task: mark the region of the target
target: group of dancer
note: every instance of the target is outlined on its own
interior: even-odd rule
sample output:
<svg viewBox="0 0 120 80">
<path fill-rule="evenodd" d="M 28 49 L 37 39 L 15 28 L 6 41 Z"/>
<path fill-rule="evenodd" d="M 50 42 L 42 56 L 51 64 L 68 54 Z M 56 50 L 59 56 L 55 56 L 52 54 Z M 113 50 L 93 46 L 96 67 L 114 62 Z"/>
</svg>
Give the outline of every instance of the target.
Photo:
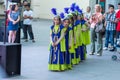
<svg viewBox="0 0 120 80">
<path fill-rule="evenodd" d="M 86 60 L 86 56 L 87 50 L 86 46 L 90 44 L 90 28 L 88 23 L 85 18 L 83 13 L 79 6 L 74 3 L 69 7 L 71 8 L 64 8 L 64 13 L 60 13 L 60 16 L 57 12 L 57 10 L 56 8 L 52 8 L 51 10 L 54 15 L 53 24 L 51 27 L 50 32 L 50 44 L 49 49 L 50 53 L 49 56 L 49 60 L 48 69 L 52 71 L 60 71 L 71 70 L 73 67 L 73 65 L 77 65 L 85 60 Z"/>
</svg>

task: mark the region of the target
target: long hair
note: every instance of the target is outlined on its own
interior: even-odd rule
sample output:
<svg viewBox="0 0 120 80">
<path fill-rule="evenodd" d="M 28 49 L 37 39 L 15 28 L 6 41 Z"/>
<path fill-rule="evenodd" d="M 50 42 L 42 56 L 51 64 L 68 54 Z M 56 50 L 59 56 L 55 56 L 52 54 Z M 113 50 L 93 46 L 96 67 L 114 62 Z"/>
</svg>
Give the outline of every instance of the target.
<svg viewBox="0 0 120 80">
<path fill-rule="evenodd" d="M 15 11 L 16 5 L 12 5 L 11 10 L 14 11 Z"/>
<path fill-rule="evenodd" d="M 61 20 L 60 16 L 56 16 L 52 19 L 55 20 L 53 19 L 58 18 L 59 22 L 59 24 L 61 24 Z M 55 22 L 53 20 L 53 25 L 55 25 Z"/>
</svg>

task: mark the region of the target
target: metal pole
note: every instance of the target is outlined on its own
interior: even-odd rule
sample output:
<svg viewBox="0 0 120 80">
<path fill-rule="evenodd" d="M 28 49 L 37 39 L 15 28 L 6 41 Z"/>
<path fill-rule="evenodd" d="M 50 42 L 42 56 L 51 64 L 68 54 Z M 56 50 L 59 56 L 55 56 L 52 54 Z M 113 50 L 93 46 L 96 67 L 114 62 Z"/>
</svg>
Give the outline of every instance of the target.
<svg viewBox="0 0 120 80">
<path fill-rule="evenodd" d="M 6 0 L 5 9 L 4 14 L 5 12 L 5 21 L 4 34 L 4 44 L 6 44 L 6 39 L 7 35 L 6 37 L 7 34 L 7 30 L 6 32 L 7 27 L 6 22 L 7 24 L 7 12 L 8 4 L 8 0 Z"/>
</svg>

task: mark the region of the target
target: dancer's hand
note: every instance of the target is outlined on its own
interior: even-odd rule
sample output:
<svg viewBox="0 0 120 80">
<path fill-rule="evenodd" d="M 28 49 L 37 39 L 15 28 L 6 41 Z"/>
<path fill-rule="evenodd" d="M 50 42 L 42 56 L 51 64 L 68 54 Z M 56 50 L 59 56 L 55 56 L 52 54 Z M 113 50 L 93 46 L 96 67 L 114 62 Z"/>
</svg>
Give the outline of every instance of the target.
<svg viewBox="0 0 120 80">
<path fill-rule="evenodd" d="M 53 42 L 52 45 L 54 47 L 58 46 L 57 45 L 57 44 Z"/>
<path fill-rule="evenodd" d="M 55 45 L 54 41 L 52 44 L 53 48 Z"/>
</svg>

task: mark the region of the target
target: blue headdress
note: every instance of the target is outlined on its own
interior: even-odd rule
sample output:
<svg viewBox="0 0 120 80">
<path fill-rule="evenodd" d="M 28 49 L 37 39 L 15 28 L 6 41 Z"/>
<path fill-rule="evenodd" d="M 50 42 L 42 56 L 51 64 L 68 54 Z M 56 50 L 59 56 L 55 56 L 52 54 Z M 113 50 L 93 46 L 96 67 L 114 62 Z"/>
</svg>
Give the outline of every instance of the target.
<svg viewBox="0 0 120 80">
<path fill-rule="evenodd" d="M 62 12 L 61 11 L 60 16 L 63 20 L 65 17 L 64 13 Z"/>
<path fill-rule="evenodd" d="M 64 12 L 67 14 L 69 14 L 69 8 L 67 6 L 65 9 L 64 7 Z"/>
<path fill-rule="evenodd" d="M 71 7 L 75 8 L 76 4 L 77 3 L 73 3 L 72 2 Z"/>
<path fill-rule="evenodd" d="M 81 14 L 83 13 L 79 6 L 77 5 L 75 8 L 78 13 Z"/>
<path fill-rule="evenodd" d="M 51 11 L 56 17 L 57 15 L 57 9 L 56 8 L 52 8 Z"/>
<path fill-rule="evenodd" d="M 76 3 L 72 3 L 71 7 L 70 5 L 70 10 L 73 12 L 75 12 L 75 9 Z"/>
</svg>

